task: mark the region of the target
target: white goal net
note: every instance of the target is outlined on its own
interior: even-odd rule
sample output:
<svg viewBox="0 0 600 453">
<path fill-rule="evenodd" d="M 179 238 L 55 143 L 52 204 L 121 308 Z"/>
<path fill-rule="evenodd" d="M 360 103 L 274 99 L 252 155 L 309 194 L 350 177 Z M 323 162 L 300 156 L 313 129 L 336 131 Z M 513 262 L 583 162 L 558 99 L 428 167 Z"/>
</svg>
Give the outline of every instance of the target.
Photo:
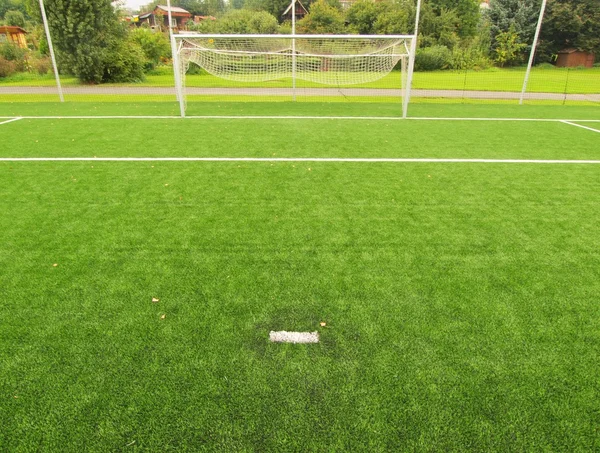
<svg viewBox="0 0 600 453">
<path fill-rule="evenodd" d="M 231 82 L 232 89 L 247 86 L 247 93 L 258 84 L 276 81 L 289 81 L 289 86 L 277 91 L 278 95 L 296 99 L 298 84 L 302 85 L 305 92 L 328 95 L 335 94 L 332 90 L 322 90 L 326 87 L 345 88 L 338 92 L 343 96 L 361 95 L 372 96 L 382 95 L 395 96 L 402 101 L 406 84 L 406 75 L 413 37 L 408 35 L 218 35 L 180 34 L 175 36 L 180 77 L 179 90 L 181 101 L 185 102 L 190 92 L 187 73 L 192 65 L 196 65 L 214 77 Z M 389 75 L 396 67 L 400 75 L 397 85 L 385 90 L 377 90 L 385 85 L 372 85 L 377 81 Z M 195 89 L 194 93 L 210 94 L 210 86 L 203 90 Z M 351 87 L 364 90 L 352 92 Z M 229 86 L 225 82 L 221 88 Z M 224 93 L 222 88 L 218 93 Z"/>
</svg>

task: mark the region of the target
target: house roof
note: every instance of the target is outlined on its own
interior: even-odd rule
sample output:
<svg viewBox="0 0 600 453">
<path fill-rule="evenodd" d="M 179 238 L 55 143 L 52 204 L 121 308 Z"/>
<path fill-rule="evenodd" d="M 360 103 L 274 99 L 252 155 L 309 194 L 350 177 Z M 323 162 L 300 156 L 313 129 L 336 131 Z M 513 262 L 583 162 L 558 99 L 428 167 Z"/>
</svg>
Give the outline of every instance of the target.
<svg viewBox="0 0 600 453">
<path fill-rule="evenodd" d="M 188 11 L 180 7 L 171 6 L 170 10 L 171 10 L 172 13 L 179 13 L 190 14 L 190 15 L 192 14 Z M 157 5 L 156 8 L 158 8 L 166 12 L 170 11 L 169 10 L 168 6 L 162 5 Z"/>
<path fill-rule="evenodd" d="M 166 13 L 170 12 L 168 6 L 161 5 L 157 5 L 154 10 L 149 12 L 145 13 L 139 15 L 139 19 L 145 19 L 149 17 L 158 9 Z M 175 15 L 181 16 L 183 15 L 191 17 L 192 15 L 191 13 L 184 9 L 179 7 L 175 7 L 173 5 L 170 9 L 172 14 L 177 14 Z"/>
<path fill-rule="evenodd" d="M 300 5 L 300 6 L 305 13 L 308 14 L 308 11 L 300 1 L 301 0 L 296 0 L 296 4 Z M 290 11 L 292 7 L 292 6 L 291 2 L 287 9 L 283 12 L 282 16 L 283 16 L 287 15 Z"/>
<path fill-rule="evenodd" d="M 567 48 L 557 52 L 559 53 L 557 54 L 570 54 L 578 52 L 584 53 L 588 53 L 590 52 L 582 51 L 581 51 L 575 48 Z"/>
<path fill-rule="evenodd" d="M 17 26 L 0 26 L 0 33 L 4 34 L 9 33 L 13 34 L 18 33 L 27 34 L 28 32 L 22 28 Z"/>
</svg>

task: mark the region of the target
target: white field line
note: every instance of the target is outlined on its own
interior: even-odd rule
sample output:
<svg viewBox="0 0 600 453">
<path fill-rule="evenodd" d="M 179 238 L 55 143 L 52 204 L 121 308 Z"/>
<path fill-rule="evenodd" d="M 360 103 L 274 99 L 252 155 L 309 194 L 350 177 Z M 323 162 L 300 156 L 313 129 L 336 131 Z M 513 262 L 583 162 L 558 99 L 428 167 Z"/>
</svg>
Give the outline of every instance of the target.
<svg viewBox="0 0 600 453">
<path fill-rule="evenodd" d="M 9 123 L 23 119 L 22 117 L 15 117 L 17 118 L 13 118 L 6 121 L 0 122 L 0 126 L 1 125 Z"/>
<path fill-rule="evenodd" d="M 127 162 L 307 162 L 311 163 L 326 162 L 355 163 L 471 163 L 504 164 L 600 164 L 600 160 L 553 160 L 531 159 L 492 159 L 470 158 L 300 158 L 272 158 L 250 157 L 53 157 L 2 157 L 0 162 Z"/>
<path fill-rule="evenodd" d="M 174 119 L 181 120 L 204 119 L 230 119 L 235 120 L 237 119 L 244 120 L 250 119 L 257 120 L 354 120 L 393 121 L 404 120 L 403 118 L 386 116 L 376 117 L 350 116 L 269 116 L 249 115 L 245 116 L 239 115 L 206 115 L 202 116 L 187 116 L 183 118 L 180 116 L 24 116 L 19 118 L 24 119 L 49 119 L 53 120 L 62 119 Z M 581 122 L 600 123 L 600 119 L 559 119 L 537 118 L 487 118 L 465 117 L 410 117 L 406 120 L 419 121 L 480 121 L 513 122 Z M 12 117 L 0 117 L 0 118 L 14 118 Z"/>
<path fill-rule="evenodd" d="M 600 133 L 600 130 L 593 128 L 589 127 L 574 123 L 574 122 L 564 120 L 560 122 L 566 124 L 573 126 L 581 128 L 598 133 Z"/>
</svg>

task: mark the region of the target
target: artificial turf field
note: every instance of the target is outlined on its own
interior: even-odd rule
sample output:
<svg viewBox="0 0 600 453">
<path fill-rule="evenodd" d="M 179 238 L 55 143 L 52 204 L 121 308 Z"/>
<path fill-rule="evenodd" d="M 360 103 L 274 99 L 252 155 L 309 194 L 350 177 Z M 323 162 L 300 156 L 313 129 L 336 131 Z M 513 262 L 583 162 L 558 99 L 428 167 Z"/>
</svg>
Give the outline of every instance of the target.
<svg viewBox="0 0 600 453">
<path fill-rule="evenodd" d="M 0 161 L 0 451 L 591 451 L 600 449 L 600 163 L 240 161 L 104 161 L 100 158 L 138 157 L 526 159 L 600 161 L 600 125 L 598 108 L 538 108 L 536 116 L 568 119 L 588 129 L 556 121 L 503 121 L 331 119 L 132 119 L 26 118 L 0 125 L 1 158 L 90 158 L 96 161 Z M 273 344 L 267 340 L 270 330 L 320 331 L 321 343 L 314 345 Z M 476 107 L 462 106 L 463 117 Z"/>
</svg>

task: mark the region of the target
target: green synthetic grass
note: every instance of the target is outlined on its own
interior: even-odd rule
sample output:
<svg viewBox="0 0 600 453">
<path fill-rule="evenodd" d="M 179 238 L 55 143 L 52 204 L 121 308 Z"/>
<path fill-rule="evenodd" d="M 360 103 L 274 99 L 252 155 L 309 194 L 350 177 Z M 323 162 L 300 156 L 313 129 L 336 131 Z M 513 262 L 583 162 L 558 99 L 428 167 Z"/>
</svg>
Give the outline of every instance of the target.
<svg viewBox="0 0 600 453">
<path fill-rule="evenodd" d="M 400 117 L 402 113 L 399 103 L 365 103 L 277 102 L 195 102 L 188 102 L 186 114 L 191 116 L 196 115 L 247 115 L 278 116 L 287 115 L 310 116 L 383 116 Z M 600 105 L 547 105 L 543 103 L 520 105 L 502 103 L 464 104 L 459 103 L 417 102 L 409 105 L 409 117 L 510 118 L 596 119 L 600 119 Z M 124 116 L 180 116 L 179 104 L 172 102 L 64 102 L 11 102 L 2 104 L 2 116 Z"/>
<path fill-rule="evenodd" d="M 591 451 L 600 448 L 598 397 L 600 390 L 600 305 L 600 166 L 503 164 L 411 164 L 224 162 L 0 162 L 0 396 L 0 451 Z M 252 120 L 24 120 L 0 125 L 1 157 L 104 156 L 446 157 L 600 159 L 600 134 L 559 123 L 428 121 Z M 320 330 L 319 345 L 269 344 L 269 330 Z"/>
<path fill-rule="evenodd" d="M 504 91 L 521 92 L 526 68 L 491 68 L 486 70 L 414 72 L 413 85 L 415 89 Z M 564 93 L 569 94 L 600 94 L 600 68 L 539 68 L 533 67 L 528 86 L 528 92 Z M 260 83 L 227 81 L 205 73 L 196 75 L 190 73 L 186 77 L 186 86 L 191 87 L 203 87 L 207 88 L 224 87 L 253 87 L 286 88 L 291 87 L 291 80 L 283 79 Z M 160 67 L 146 75 L 146 81 L 136 84 L 107 84 L 103 86 L 128 86 L 173 87 L 174 77 L 171 67 Z M 51 86 L 55 83 L 52 74 L 40 76 L 22 73 L 0 80 L 0 86 Z M 400 76 L 397 70 L 377 81 L 356 85 L 356 87 L 375 88 L 397 88 L 400 83 Z M 66 86 L 78 85 L 77 80 L 68 76 L 61 76 L 61 82 Z M 324 87 L 319 84 L 298 80 L 298 87 Z"/>
<path fill-rule="evenodd" d="M 531 159 L 600 159 L 599 136 L 568 124 L 549 122 L 444 121 L 378 120 L 333 120 L 307 119 L 295 121 L 284 119 L 177 119 L 140 119 L 134 120 L 112 119 L 25 119 L 2 125 L 4 154 L 19 157 L 262 157 L 388 157 Z M 177 143 L 190 145 L 165 146 L 165 135 L 156 131 L 164 131 L 176 138 Z M 600 129 L 600 122 L 586 124 Z M 568 143 L 568 147 L 556 146 L 561 143 Z"/>
</svg>

